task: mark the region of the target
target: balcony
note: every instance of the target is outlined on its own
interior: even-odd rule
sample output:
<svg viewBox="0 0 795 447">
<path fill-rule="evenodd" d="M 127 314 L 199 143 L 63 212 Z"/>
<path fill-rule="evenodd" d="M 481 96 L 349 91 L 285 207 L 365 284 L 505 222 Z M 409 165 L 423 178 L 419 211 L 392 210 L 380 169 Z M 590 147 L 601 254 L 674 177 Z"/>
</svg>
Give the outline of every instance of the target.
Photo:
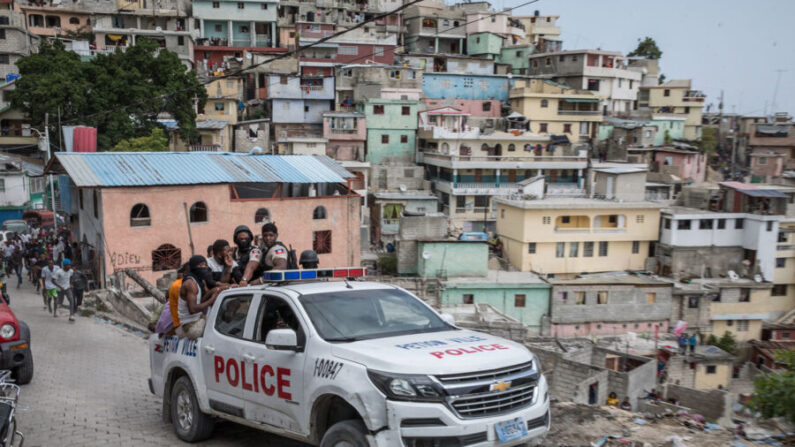
<svg viewBox="0 0 795 447">
<path fill-rule="evenodd" d="M 341 134 L 350 135 L 358 133 L 359 130 L 355 128 L 351 129 L 331 128 L 330 131 L 333 134 Z"/>
<path fill-rule="evenodd" d="M 602 113 L 598 110 L 576 110 L 558 109 L 557 113 L 560 115 L 583 116 L 598 116 Z"/>
<path fill-rule="evenodd" d="M 587 158 L 586 151 L 580 151 L 579 155 L 567 156 L 556 156 L 552 155 L 544 156 L 538 156 L 533 153 L 526 153 L 504 156 L 455 155 L 427 152 L 421 149 L 419 162 L 436 166 L 460 169 L 497 169 L 501 168 L 508 169 L 585 169 L 587 165 Z"/>
<path fill-rule="evenodd" d="M 218 152 L 222 151 L 221 145 L 216 144 L 204 145 L 199 144 L 195 145 L 189 145 L 189 152 Z"/>
<path fill-rule="evenodd" d="M 459 182 L 454 185 L 450 181 L 435 178 L 434 182 L 438 190 L 449 194 L 458 195 L 476 195 L 499 196 L 508 196 L 518 191 L 518 184 L 513 182 L 500 182 L 499 186 L 496 182 Z"/>
</svg>

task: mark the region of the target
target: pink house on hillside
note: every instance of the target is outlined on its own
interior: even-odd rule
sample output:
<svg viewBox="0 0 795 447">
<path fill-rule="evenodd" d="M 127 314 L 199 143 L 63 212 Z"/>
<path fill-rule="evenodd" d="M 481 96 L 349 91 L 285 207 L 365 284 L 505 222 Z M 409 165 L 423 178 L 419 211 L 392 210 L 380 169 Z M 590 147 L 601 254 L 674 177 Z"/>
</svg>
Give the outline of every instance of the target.
<svg viewBox="0 0 795 447">
<path fill-rule="evenodd" d="M 658 172 L 670 173 L 676 175 L 684 180 L 689 180 L 695 183 L 703 183 L 706 179 L 707 159 L 707 155 L 695 151 L 680 149 L 673 147 L 665 147 L 661 148 L 654 148 L 654 162 Z"/>
<path fill-rule="evenodd" d="M 440 107 L 453 107 L 460 110 L 463 113 L 468 114 L 474 117 L 495 118 L 501 117 L 501 102 L 498 100 L 478 100 L 456 99 L 426 99 L 424 101 L 426 105 L 426 109 L 432 109 Z"/>
<path fill-rule="evenodd" d="M 291 156 L 200 153 L 142 153 L 58 153 L 48 166 L 48 171 L 69 174 L 77 198 L 73 232 L 91 254 L 89 264 L 98 284 L 104 284 L 108 275 L 126 269 L 133 269 L 150 282 L 177 268 L 193 254 L 206 255 L 208 246 L 218 239 L 233 240 L 233 230 L 239 225 L 246 225 L 258 236 L 263 223 L 274 222 L 280 229 L 280 240 L 299 252 L 311 248 L 318 252 L 321 267 L 360 265 L 359 234 L 361 197 L 351 190 L 352 175 L 326 156 L 295 155 Z"/>
</svg>

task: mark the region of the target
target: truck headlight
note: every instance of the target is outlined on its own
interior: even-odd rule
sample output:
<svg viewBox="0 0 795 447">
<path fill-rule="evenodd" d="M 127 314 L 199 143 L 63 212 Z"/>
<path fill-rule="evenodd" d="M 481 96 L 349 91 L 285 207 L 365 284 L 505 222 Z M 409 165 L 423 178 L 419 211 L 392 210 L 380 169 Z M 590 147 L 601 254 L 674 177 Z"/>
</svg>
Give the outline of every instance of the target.
<svg viewBox="0 0 795 447">
<path fill-rule="evenodd" d="M 5 338 L 3 339 L 8 339 L 12 338 L 15 334 L 16 330 L 12 324 L 8 323 L 7 323 L 0 327 L 0 337 Z"/>
<path fill-rule="evenodd" d="M 395 400 L 433 402 L 439 402 L 443 400 L 444 393 L 440 386 L 431 380 L 428 376 L 420 375 L 410 375 L 394 374 L 379 372 L 368 370 L 368 375 L 373 384 L 390 399 Z"/>
</svg>

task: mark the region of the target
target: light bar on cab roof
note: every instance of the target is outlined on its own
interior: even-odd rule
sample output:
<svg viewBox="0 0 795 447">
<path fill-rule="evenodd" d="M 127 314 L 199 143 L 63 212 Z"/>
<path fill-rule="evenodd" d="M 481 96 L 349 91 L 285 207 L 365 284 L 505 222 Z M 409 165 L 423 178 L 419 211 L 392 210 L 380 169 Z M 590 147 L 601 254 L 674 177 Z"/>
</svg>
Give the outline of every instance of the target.
<svg viewBox="0 0 795 447">
<path fill-rule="evenodd" d="M 344 267 L 340 268 L 314 269 L 295 270 L 269 271 L 263 274 L 263 280 L 266 282 L 279 282 L 320 279 L 337 278 L 345 278 L 366 277 L 366 270 L 362 267 Z"/>
</svg>

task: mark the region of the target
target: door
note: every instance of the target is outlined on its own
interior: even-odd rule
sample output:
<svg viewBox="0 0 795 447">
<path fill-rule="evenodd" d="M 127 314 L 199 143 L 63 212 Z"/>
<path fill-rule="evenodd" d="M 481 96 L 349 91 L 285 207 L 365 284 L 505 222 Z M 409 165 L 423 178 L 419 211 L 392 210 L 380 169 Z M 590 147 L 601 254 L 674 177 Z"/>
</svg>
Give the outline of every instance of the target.
<svg viewBox="0 0 795 447">
<path fill-rule="evenodd" d="M 252 325 L 255 318 L 249 316 L 253 295 L 247 294 L 226 295 L 208 316 L 206 324 L 212 326 L 205 329 L 205 335 L 201 340 L 202 364 L 210 406 L 215 410 L 243 418 L 243 407 L 242 390 L 251 380 L 250 372 L 245 370 L 240 349 L 247 324 Z"/>
<path fill-rule="evenodd" d="M 261 296 L 257 304 L 256 320 L 253 326 L 253 336 L 251 340 L 243 344 L 242 353 L 248 368 L 257 379 L 252 388 L 243 391 L 246 419 L 277 426 L 297 433 L 308 434 L 308 427 L 302 426 L 302 419 L 304 400 L 304 365 L 306 356 L 301 348 L 297 351 L 272 349 L 265 345 L 268 332 L 273 329 L 289 328 L 296 331 L 299 345 L 306 346 L 306 325 L 292 303 L 284 297 L 274 294 Z"/>
</svg>

